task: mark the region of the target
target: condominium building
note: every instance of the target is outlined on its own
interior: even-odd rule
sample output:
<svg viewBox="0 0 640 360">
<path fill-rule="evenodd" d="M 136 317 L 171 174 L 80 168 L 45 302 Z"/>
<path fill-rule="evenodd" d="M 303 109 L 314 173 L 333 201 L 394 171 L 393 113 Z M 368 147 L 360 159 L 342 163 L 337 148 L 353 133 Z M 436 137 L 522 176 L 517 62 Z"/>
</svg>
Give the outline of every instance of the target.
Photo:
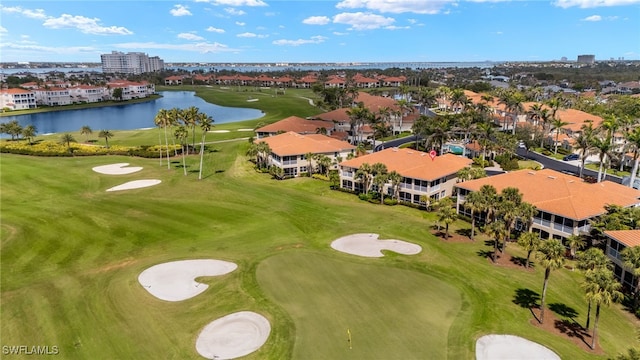
<svg viewBox="0 0 640 360">
<path fill-rule="evenodd" d="M 164 61 L 158 57 L 149 57 L 146 53 L 137 52 L 121 53 L 123 52 L 114 51 L 110 54 L 102 54 L 101 57 L 102 69 L 103 73 L 133 74 L 135 75 L 150 72 L 160 71 L 164 69 Z"/>
<path fill-rule="evenodd" d="M 0 109 L 21 110 L 37 108 L 35 93 L 31 91 L 23 89 L 17 88 L 12 88 L 8 89 L 4 89 L 0 90 Z"/>
</svg>

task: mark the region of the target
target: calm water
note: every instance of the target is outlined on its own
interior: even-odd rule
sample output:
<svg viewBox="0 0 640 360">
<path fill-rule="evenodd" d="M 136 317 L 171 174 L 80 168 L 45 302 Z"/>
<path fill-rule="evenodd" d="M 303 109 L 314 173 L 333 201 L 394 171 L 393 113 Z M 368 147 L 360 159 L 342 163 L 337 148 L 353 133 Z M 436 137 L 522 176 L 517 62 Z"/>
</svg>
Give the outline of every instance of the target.
<svg viewBox="0 0 640 360">
<path fill-rule="evenodd" d="M 224 123 L 261 118 L 264 114 L 259 110 L 253 109 L 224 107 L 208 103 L 202 99 L 195 96 L 195 92 L 179 91 L 158 92 L 163 97 L 156 100 L 143 103 L 87 109 L 62 111 L 5 117 L 0 118 L 0 124 L 17 119 L 21 126 L 34 125 L 37 129 L 38 134 L 58 133 L 73 131 L 79 131 L 83 126 L 88 125 L 96 132 L 102 129 L 115 130 L 126 130 L 155 127 L 154 120 L 155 116 L 160 109 L 185 108 L 192 106 L 198 107 L 200 111 L 209 114 L 214 120 L 214 125 Z"/>
</svg>

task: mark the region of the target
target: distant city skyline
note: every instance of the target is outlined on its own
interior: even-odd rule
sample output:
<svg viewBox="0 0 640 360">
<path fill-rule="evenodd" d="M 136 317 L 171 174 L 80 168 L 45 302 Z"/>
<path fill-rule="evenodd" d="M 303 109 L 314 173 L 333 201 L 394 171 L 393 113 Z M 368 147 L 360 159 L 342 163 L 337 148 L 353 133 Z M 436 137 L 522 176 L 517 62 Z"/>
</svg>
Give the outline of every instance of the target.
<svg viewBox="0 0 640 360">
<path fill-rule="evenodd" d="M 218 63 L 419 62 L 531 61 L 576 60 L 578 55 L 593 54 L 596 61 L 613 59 L 640 60 L 640 0 L 544 0 L 535 1 L 499 0 L 368 0 L 312 1 L 224 0 L 108 2 L 104 1 L 9 1 L 0 4 L 0 62 L 100 62 L 100 55 L 114 51 L 146 53 L 150 56 L 158 56 L 166 62 Z"/>
</svg>

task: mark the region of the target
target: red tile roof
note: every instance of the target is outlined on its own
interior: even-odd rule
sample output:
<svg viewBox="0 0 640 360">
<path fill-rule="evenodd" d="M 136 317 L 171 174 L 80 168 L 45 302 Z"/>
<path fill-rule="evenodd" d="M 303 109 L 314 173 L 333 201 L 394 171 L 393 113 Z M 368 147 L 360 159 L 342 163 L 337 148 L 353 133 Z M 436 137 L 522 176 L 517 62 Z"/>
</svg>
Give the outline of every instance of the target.
<svg viewBox="0 0 640 360">
<path fill-rule="evenodd" d="M 342 162 L 340 165 L 358 169 L 364 163 L 373 164 L 378 163 L 382 163 L 386 165 L 389 171 L 395 171 L 405 177 L 430 181 L 438 179 L 456 173 L 461 169 L 471 165 L 473 160 L 464 157 L 451 154 L 447 154 L 439 156 L 432 160 L 428 153 L 407 149 L 390 148 L 381 151 L 366 155 Z"/>
<path fill-rule="evenodd" d="M 604 234 L 609 237 L 623 244 L 628 247 L 640 246 L 640 230 L 612 230 L 608 231 L 605 231 Z"/>
<path fill-rule="evenodd" d="M 319 134 L 313 134 L 303 135 L 293 132 L 288 132 L 281 134 L 261 139 L 258 141 L 267 143 L 271 149 L 273 153 L 281 156 L 302 155 L 310 152 L 316 154 L 332 154 L 336 152 L 353 151 L 356 147 L 347 142 L 335 139 L 331 137 Z"/>
<path fill-rule="evenodd" d="M 317 129 L 322 128 L 329 130 L 333 129 L 334 125 L 333 122 L 318 120 L 309 120 L 295 116 L 291 116 L 277 122 L 267 125 L 256 130 L 256 132 L 276 133 L 279 132 L 287 132 L 291 131 L 296 133 L 305 134 L 311 134 L 316 133 Z"/>
<path fill-rule="evenodd" d="M 507 187 L 517 187 L 523 195 L 523 200 L 534 205 L 540 210 L 576 220 L 588 219 L 601 214 L 605 213 L 604 205 L 613 204 L 625 207 L 640 204 L 640 191 L 608 181 L 594 184 L 583 182 L 579 178 L 548 169 L 538 171 L 528 170 L 520 170 L 485 178 L 463 182 L 455 186 L 472 191 L 478 191 L 484 184 L 493 185 L 498 192 Z"/>
</svg>

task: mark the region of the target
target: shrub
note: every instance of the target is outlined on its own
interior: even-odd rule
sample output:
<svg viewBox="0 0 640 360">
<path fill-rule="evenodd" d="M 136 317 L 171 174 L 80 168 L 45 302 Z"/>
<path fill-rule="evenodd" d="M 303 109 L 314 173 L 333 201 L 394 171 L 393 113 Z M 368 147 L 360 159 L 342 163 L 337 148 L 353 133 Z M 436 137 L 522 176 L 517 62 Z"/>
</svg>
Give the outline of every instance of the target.
<svg viewBox="0 0 640 360">
<path fill-rule="evenodd" d="M 325 181 L 329 181 L 329 177 L 322 174 L 314 174 L 313 173 L 312 178 L 321 180 Z"/>
<path fill-rule="evenodd" d="M 369 201 L 373 198 L 371 196 L 370 194 L 360 193 L 358 196 L 360 200 Z"/>
<path fill-rule="evenodd" d="M 398 201 L 396 199 L 386 198 L 384 200 L 384 204 L 387 205 L 393 206 L 398 204 Z"/>
</svg>

